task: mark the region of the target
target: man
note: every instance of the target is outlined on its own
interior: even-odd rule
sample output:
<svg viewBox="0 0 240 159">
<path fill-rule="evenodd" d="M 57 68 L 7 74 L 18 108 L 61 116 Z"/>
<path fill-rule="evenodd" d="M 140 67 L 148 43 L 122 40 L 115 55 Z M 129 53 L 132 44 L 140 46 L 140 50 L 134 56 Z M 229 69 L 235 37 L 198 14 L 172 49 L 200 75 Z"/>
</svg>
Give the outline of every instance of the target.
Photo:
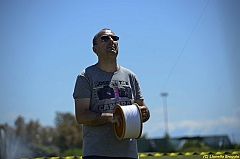
<svg viewBox="0 0 240 159">
<path fill-rule="evenodd" d="M 73 95 L 75 102 L 75 109 L 76 119 L 79 124 L 83 124 L 83 158 L 88 159 L 119 158 L 117 157 L 126 158 L 138 158 L 137 147 L 137 143 L 136 139 L 125 139 L 118 141 L 114 133 L 113 123 L 122 124 L 121 116 L 112 114 L 115 104 L 126 105 L 130 105 L 134 103 L 138 103 L 142 116 L 142 122 L 145 122 L 149 119 L 150 115 L 149 111 L 144 102 L 137 78 L 131 71 L 117 64 L 118 44 L 119 37 L 114 34 L 110 29 L 103 29 L 93 37 L 93 46 L 92 48 L 98 57 L 98 61 L 96 64 L 89 67 L 84 70 L 78 75 Z"/>
</svg>

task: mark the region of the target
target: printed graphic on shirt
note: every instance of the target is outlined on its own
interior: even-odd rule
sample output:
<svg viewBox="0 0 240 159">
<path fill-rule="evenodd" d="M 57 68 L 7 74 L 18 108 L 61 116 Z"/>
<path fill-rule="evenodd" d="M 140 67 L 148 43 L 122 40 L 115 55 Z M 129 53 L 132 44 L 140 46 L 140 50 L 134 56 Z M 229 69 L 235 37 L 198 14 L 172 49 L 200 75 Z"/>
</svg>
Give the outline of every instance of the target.
<svg viewBox="0 0 240 159">
<path fill-rule="evenodd" d="M 130 86 L 128 82 L 124 81 L 112 80 L 114 81 L 99 81 L 94 83 L 94 97 L 98 107 L 98 111 L 101 112 L 111 112 L 114 108 L 116 104 L 125 105 L 131 105 L 133 97 L 132 96 L 132 91 Z"/>
<path fill-rule="evenodd" d="M 131 88 L 129 87 L 123 86 L 122 88 L 114 87 L 114 88 L 107 86 L 102 87 L 104 88 L 99 88 L 97 91 L 97 95 L 99 100 L 107 99 L 116 98 L 122 97 L 126 97 L 130 99 L 132 99 L 132 97 Z"/>
</svg>

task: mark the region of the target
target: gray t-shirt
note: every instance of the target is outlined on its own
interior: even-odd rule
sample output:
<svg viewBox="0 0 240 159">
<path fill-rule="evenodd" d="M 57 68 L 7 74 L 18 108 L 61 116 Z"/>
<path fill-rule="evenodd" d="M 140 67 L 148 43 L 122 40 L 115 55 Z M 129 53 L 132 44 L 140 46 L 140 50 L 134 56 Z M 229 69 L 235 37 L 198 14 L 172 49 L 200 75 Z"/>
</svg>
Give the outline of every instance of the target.
<svg viewBox="0 0 240 159">
<path fill-rule="evenodd" d="M 97 113 L 112 113 L 114 108 L 116 104 L 125 105 L 131 105 L 135 100 L 143 98 L 137 78 L 134 73 L 127 69 L 122 67 L 117 71 L 112 73 L 104 71 L 94 65 L 87 68 L 80 73 L 77 78 L 73 95 L 74 98 L 91 98 L 90 110 Z M 137 149 L 137 142 L 135 138 L 128 139 L 124 139 L 120 141 L 115 137 L 113 125 L 112 123 L 108 123 L 103 125 L 95 126 L 91 126 L 83 125 L 83 156 L 88 156 L 95 155 L 99 156 L 120 157 L 125 157 L 138 158 Z"/>
</svg>

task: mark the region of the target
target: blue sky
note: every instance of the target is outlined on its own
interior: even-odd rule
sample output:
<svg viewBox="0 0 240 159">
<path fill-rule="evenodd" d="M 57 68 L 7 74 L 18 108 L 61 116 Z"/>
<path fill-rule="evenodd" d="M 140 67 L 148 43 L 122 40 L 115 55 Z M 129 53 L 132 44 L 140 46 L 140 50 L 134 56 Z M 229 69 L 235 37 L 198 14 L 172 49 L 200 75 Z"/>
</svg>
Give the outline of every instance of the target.
<svg viewBox="0 0 240 159">
<path fill-rule="evenodd" d="M 19 115 L 24 116 L 26 120 L 39 120 L 42 125 L 54 125 L 55 111 L 74 113 L 74 103 L 72 95 L 76 77 L 85 67 L 96 63 L 97 57 L 92 51 L 92 37 L 103 28 L 110 28 L 120 37 L 118 63 L 132 70 L 138 77 L 146 103 L 151 112 L 151 119 L 144 125 L 143 132 L 150 138 L 163 137 L 165 131 L 163 113 L 163 100 L 159 93 L 168 92 L 167 102 L 168 106 L 168 122 L 170 136 L 175 137 L 201 135 L 228 135 L 231 140 L 240 143 L 240 71 L 239 67 L 240 57 L 240 17 L 240 0 L 188 0 L 112 1 L 108 0 L 103 2 L 90 0 L 86 1 L 72 0 L 68 1 L 26 0 L 0 0 L 0 7 L 0 107 L 0 123 L 7 123 L 12 124 Z"/>
</svg>

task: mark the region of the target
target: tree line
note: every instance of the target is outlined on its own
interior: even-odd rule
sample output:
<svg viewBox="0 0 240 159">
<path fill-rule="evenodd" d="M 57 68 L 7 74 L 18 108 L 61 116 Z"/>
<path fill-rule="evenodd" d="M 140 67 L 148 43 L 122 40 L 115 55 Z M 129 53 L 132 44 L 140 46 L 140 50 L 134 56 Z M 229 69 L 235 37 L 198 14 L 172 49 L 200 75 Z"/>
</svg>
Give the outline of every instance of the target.
<svg viewBox="0 0 240 159">
<path fill-rule="evenodd" d="M 45 157 L 49 157 L 58 156 L 62 153 L 67 150 L 72 149 L 82 148 L 82 126 L 76 123 L 75 116 L 70 113 L 65 113 L 57 112 L 55 116 L 54 122 L 54 126 L 42 126 L 37 119 L 36 121 L 31 120 L 26 123 L 24 117 L 20 116 L 16 119 L 13 126 L 9 126 L 7 123 L 1 124 L 0 122 L 0 159 L 12 159 L 24 157 L 28 158 Z"/>
</svg>

